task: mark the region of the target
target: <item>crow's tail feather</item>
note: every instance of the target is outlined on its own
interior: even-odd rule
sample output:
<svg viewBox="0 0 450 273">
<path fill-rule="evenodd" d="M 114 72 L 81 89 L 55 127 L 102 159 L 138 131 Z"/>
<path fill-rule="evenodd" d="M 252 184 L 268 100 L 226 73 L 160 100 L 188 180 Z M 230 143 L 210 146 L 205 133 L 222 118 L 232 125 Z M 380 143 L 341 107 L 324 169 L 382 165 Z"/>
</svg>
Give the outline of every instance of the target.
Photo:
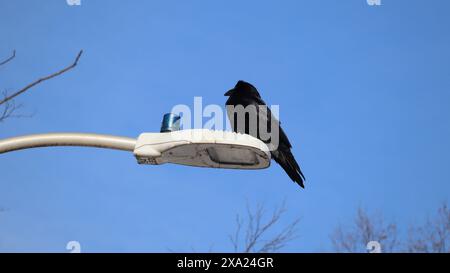
<svg viewBox="0 0 450 273">
<path fill-rule="evenodd" d="M 286 149 L 278 149 L 278 151 L 272 153 L 273 159 L 283 168 L 290 178 L 298 184 L 303 188 L 304 188 L 304 182 L 305 178 L 303 174 L 300 169 L 300 168 L 293 155 L 289 148 L 284 148 Z"/>
</svg>

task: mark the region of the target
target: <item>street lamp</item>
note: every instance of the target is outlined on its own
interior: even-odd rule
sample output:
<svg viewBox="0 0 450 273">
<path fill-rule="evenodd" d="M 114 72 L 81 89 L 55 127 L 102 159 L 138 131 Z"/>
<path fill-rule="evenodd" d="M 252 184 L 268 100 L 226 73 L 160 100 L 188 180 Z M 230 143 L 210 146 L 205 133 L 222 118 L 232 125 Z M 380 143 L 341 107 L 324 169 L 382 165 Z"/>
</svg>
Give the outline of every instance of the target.
<svg viewBox="0 0 450 273">
<path fill-rule="evenodd" d="M 55 146 L 80 146 L 113 149 L 133 152 L 139 164 L 146 164 L 157 165 L 167 163 L 173 163 L 191 166 L 217 168 L 246 169 L 262 169 L 270 166 L 270 153 L 267 146 L 260 140 L 249 135 L 223 131 L 217 131 L 205 129 L 192 129 L 155 133 L 142 133 L 137 140 L 132 138 L 95 134 L 73 133 L 53 133 L 21 136 L 0 140 L 0 154 L 28 148 Z"/>
</svg>

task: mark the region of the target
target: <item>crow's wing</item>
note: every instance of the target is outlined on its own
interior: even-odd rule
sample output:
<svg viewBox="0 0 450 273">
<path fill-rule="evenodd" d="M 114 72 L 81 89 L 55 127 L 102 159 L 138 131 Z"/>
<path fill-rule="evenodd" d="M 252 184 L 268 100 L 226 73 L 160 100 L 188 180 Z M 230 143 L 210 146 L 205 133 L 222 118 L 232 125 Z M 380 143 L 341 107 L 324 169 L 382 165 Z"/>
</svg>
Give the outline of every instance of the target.
<svg viewBox="0 0 450 273">
<path fill-rule="evenodd" d="M 279 130 L 279 141 L 277 149 L 271 150 L 272 157 L 285 171 L 291 179 L 297 183 L 303 188 L 305 179 L 303 174 L 291 151 L 292 146 L 288 138 L 277 119 L 272 113 L 270 109 L 263 100 L 258 96 L 244 97 L 238 96 L 240 97 L 234 97 L 229 99 L 226 104 L 235 106 L 237 105 L 241 105 L 245 107 L 249 105 L 254 105 L 258 111 L 258 122 L 263 122 L 267 124 L 267 128 L 271 128 L 273 122 L 278 123 L 273 125 Z M 237 123 L 235 113 L 227 112 L 229 119 L 232 120 L 231 114 L 235 116 L 233 119 Z M 266 106 L 266 114 L 262 113 L 260 106 Z M 231 124 L 234 132 L 238 131 L 236 124 Z M 249 132 L 247 119 L 246 122 L 245 131 L 241 133 Z M 256 137 L 260 138 L 258 127 L 258 134 Z"/>
<path fill-rule="evenodd" d="M 274 126 L 278 126 L 279 132 L 279 141 L 277 149 L 271 151 L 272 157 L 285 171 L 294 182 L 298 183 L 302 187 L 304 187 L 304 182 L 305 178 L 296 160 L 291 151 L 292 146 L 287 136 L 281 126 L 281 124 L 271 112 L 270 108 L 266 107 L 268 113 L 266 114 L 259 112 L 258 115 L 261 122 L 266 122 L 267 126 L 271 126 L 272 123 L 275 122 Z M 260 102 L 264 102 L 261 99 Z"/>
</svg>

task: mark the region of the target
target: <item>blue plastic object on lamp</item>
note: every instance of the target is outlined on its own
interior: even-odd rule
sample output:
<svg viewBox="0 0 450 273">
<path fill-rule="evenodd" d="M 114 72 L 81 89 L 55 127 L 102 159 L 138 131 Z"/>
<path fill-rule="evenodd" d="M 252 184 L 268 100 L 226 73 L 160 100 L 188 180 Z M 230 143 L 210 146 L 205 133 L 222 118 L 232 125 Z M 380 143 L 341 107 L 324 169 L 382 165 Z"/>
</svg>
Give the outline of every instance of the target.
<svg viewBox="0 0 450 273">
<path fill-rule="evenodd" d="M 180 116 L 172 113 L 168 113 L 163 116 L 163 119 L 161 127 L 160 132 L 169 132 L 176 131 L 180 130 Z"/>
</svg>

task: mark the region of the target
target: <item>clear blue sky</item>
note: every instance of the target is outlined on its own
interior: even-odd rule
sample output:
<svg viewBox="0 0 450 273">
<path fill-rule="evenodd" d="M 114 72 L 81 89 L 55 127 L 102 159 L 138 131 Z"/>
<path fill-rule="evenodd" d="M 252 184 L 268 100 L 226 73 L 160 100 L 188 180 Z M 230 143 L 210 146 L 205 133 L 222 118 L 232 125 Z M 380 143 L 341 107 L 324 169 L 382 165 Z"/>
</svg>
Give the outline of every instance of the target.
<svg viewBox="0 0 450 273">
<path fill-rule="evenodd" d="M 409 225 L 420 222 L 443 201 L 448 200 L 450 192 L 450 66 L 450 2 L 446 0 L 425 1 L 383 0 L 380 7 L 368 6 L 365 0 L 335 1 L 120 1 L 82 0 L 82 6 L 68 6 L 65 0 L 39 1 L 0 0 L 0 56 L 7 57 L 14 48 L 18 56 L 6 66 L 0 68 L 0 88 L 13 91 L 38 78 L 71 63 L 80 48 L 86 50 L 78 66 L 67 74 L 39 85 L 16 100 L 24 105 L 21 114 L 35 114 L 32 118 L 10 119 L 0 125 L 0 138 L 35 133 L 68 131 L 91 132 L 137 137 L 143 131 L 158 131 L 162 115 L 177 104 L 193 105 L 193 96 L 202 96 L 204 104 L 224 104 L 223 94 L 241 78 L 257 86 L 267 103 L 280 105 L 280 118 L 293 146 L 293 150 L 307 178 L 305 191 L 293 183 L 277 164 L 260 171 L 241 171 L 193 168 L 173 165 L 151 166 L 137 165 L 132 155 L 125 152 L 82 148 L 53 148 L 29 150 L 0 155 L 0 251 L 49 251 L 64 252 L 67 241 L 78 240 L 85 252 L 108 251 L 208 251 L 212 244 L 214 251 L 231 251 L 227 236 L 234 231 L 234 214 L 244 212 L 246 199 L 252 204 L 265 201 L 270 208 L 286 199 L 289 211 L 280 226 L 298 217 L 302 218 L 298 237 L 284 251 L 325 251 L 331 249 L 329 235 L 337 224 L 350 222 L 359 204 L 373 211 L 380 211 L 406 229 Z"/>
</svg>

